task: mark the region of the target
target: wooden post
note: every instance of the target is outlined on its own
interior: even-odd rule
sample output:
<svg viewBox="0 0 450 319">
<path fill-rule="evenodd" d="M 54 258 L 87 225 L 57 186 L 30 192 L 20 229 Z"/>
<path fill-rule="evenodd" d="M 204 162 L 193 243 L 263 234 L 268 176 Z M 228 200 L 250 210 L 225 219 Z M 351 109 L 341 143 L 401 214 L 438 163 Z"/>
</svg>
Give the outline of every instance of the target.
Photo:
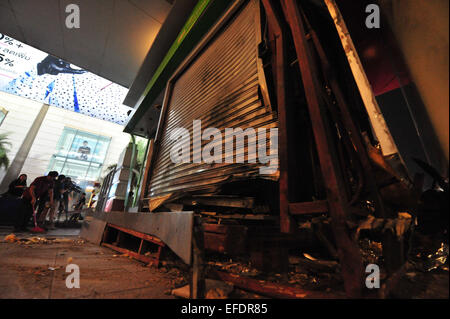
<svg viewBox="0 0 450 319">
<path fill-rule="evenodd" d="M 152 139 L 148 142 L 150 143 L 147 154 L 146 155 L 146 162 L 145 169 L 143 173 L 143 177 L 142 182 L 140 194 L 138 207 L 139 207 L 138 211 L 142 211 L 143 202 L 148 190 L 147 186 L 148 180 L 149 182 L 150 169 L 152 160 L 152 156 L 154 145 L 154 139 Z"/>
<path fill-rule="evenodd" d="M 205 285 L 204 262 L 204 251 L 203 236 L 203 232 L 201 228 L 201 223 L 200 218 L 194 218 L 194 225 L 192 242 L 193 244 L 193 258 L 192 267 L 193 271 L 192 276 L 192 283 L 190 286 L 190 295 L 192 299 L 204 299 L 205 295 Z"/>
<path fill-rule="evenodd" d="M 347 217 L 347 199 L 344 190 L 344 184 L 340 175 L 339 166 L 336 155 L 335 145 L 333 145 L 326 112 L 320 102 L 319 91 L 320 87 L 317 81 L 317 75 L 315 74 L 311 65 L 312 59 L 307 43 L 303 22 L 296 2 L 292 0 L 283 0 L 284 5 L 283 8 L 286 19 L 290 27 L 296 51 L 307 102 L 313 129 L 321 170 L 325 183 L 332 226 L 342 270 L 341 270 L 344 281 L 344 285 L 346 292 L 349 297 L 360 297 L 362 293 L 363 281 L 364 274 L 362 260 L 358 245 L 353 241 L 349 235 L 346 223 Z"/>
<path fill-rule="evenodd" d="M 288 144 L 286 102 L 285 66 L 285 60 L 284 39 L 282 27 L 271 3 L 270 0 L 264 0 L 262 1 L 269 24 L 273 29 L 275 34 L 276 48 L 276 89 L 278 113 L 279 145 L 279 152 L 280 176 L 279 181 L 280 203 L 280 231 L 286 233 L 293 233 L 295 228 L 295 222 L 289 214 L 288 180 L 289 176 L 288 171 Z"/>
</svg>

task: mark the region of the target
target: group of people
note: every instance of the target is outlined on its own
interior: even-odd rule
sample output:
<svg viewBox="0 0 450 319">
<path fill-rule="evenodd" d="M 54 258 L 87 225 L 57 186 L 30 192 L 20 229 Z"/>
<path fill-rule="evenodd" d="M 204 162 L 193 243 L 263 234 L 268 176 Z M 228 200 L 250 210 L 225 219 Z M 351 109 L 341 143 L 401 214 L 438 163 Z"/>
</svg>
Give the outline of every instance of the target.
<svg viewBox="0 0 450 319">
<path fill-rule="evenodd" d="M 45 176 L 37 177 L 27 188 L 27 174 L 21 174 L 17 179 L 10 183 L 8 192 L 8 196 L 21 198 L 21 204 L 17 214 L 14 226 L 16 232 L 27 231 L 27 226 L 33 214 L 36 213 L 36 220 L 40 227 L 46 229 L 55 229 L 55 216 L 61 205 L 66 214 L 68 213 L 69 194 L 71 191 L 71 178 L 63 175 L 59 175 L 57 171 L 51 171 Z M 75 206 L 75 210 L 81 210 L 86 200 L 86 194 L 83 193 Z"/>
</svg>

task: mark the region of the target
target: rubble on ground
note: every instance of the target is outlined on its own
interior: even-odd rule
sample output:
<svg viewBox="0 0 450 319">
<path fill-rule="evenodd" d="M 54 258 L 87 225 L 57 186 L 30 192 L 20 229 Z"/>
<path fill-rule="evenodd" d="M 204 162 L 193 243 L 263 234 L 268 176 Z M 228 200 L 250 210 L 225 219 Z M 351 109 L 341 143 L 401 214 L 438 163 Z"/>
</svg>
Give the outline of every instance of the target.
<svg viewBox="0 0 450 319">
<path fill-rule="evenodd" d="M 205 282 L 205 299 L 228 299 L 230 295 L 234 290 L 234 286 L 223 282 L 218 280 L 206 279 Z M 171 290 L 170 294 L 178 297 L 187 299 L 190 298 L 190 284 L 185 285 L 185 286 Z"/>
<path fill-rule="evenodd" d="M 85 243 L 85 240 L 77 238 L 77 239 L 64 238 L 60 238 L 40 237 L 36 236 L 23 238 L 18 238 L 15 234 L 11 234 L 6 236 L 2 242 L 11 243 L 16 243 L 20 245 L 24 245 L 47 244 L 53 244 L 70 243 L 76 245 L 81 245 Z"/>
</svg>

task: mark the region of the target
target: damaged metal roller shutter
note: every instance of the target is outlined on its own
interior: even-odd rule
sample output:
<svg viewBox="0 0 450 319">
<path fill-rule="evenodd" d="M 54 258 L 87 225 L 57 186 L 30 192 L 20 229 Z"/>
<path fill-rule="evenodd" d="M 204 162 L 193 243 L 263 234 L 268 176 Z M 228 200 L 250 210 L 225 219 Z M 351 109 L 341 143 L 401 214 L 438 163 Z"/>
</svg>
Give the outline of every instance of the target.
<svg viewBox="0 0 450 319">
<path fill-rule="evenodd" d="M 257 54 L 257 47 L 260 40 L 260 16 L 258 1 L 248 1 L 225 24 L 196 56 L 182 70 L 169 84 L 170 88 L 166 97 L 164 113 L 158 132 L 159 144 L 153 159 L 153 168 L 146 199 L 157 200 L 176 194 L 202 194 L 216 192 L 223 183 L 235 180 L 261 177 L 259 173 L 260 162 L 248 164 L 247 151 L 248 142 L 245 138 L 245 163 L 211 163 L 192 163 L 193 155 L 193 120 L 201 120 L 203 130 L 209 127 L 218 128 L 225 137 L 224 128 L 257 128 L 263 127 L 267 129 L 277 127 L 276 115 L 269 106 L 264 104 L 261 92 L 265 91 L 265 84 Z M 170 132 L 179 127 L 188 129 L 191 135 L 191 163 L 172 163 L 170 156 L 170 152 L 175 142 L 170 139 Z M 210 141 L 202 141 L 202 147 Z"/>
</svg>

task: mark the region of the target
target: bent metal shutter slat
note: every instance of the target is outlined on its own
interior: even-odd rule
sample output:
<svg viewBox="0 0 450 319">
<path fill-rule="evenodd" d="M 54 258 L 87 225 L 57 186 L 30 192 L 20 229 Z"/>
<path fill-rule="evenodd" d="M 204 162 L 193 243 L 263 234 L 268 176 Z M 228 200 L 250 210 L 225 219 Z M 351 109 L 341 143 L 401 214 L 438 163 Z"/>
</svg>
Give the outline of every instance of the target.
<svg viewBox="0 0 450 319">
<path fill-rule="evenodd" d="M 193 157 L 192 148 L 193 120 L 201 120 L 203 130 L 209 127 L 219 128 L 225 138 L 224 128 L 246 128 L 251 127 L 256 130 L 260 127 L 272 128 L 277 126 L 276 115 L 269 106 L 264 104 L 259 92 L 262 81 L 258 72 L 257 47 L 260 34 L 258 1 L 249 1 L 233 15 L 200 52 L 168 85 L 172 85 L 165 102 L 165 115 L 162 119 L 158 131 L 159 146 L 153 159 L 154 163 L 149 184 L 147 198 L 157 198 L 164 195 L 181 192 L 196 193 L 206 193 L 215 191 L 222 183 L 241 178 L 250 178 L 259 176 L 260 163 L 248 164 L 246 155 L 245 163 L 228 164 L 224 163 L 172 163 L 169 152 L 176 142 L 170 139 L 170 132 L 179 127 L 188 129 L 191 135 L 191 162 Z M 210 142 L 202 141 L 202 146 Z"/>
</svg>

